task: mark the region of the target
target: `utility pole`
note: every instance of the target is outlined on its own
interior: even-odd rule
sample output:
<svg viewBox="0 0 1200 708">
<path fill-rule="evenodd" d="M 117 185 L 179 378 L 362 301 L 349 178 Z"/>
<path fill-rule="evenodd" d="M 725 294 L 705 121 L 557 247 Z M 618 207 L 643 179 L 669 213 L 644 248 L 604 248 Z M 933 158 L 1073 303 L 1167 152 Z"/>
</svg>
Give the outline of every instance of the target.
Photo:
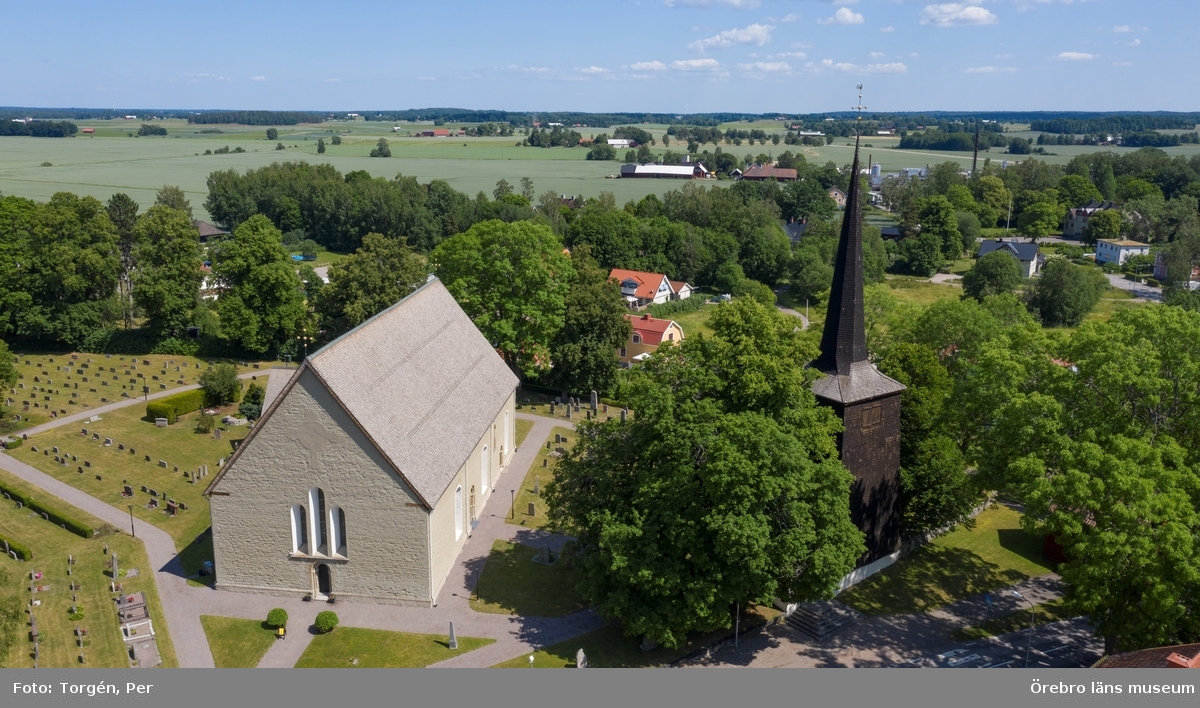
<svg viewBox="0 0 1200 708">
<path fill-rule="evenodd" d="M 971 175 L 972 179 L 977 178 L 977 162 L 979 147 L 980 128 L 979 119 L 976 117 L 976 127 L 974 139 L 974 150 Z"/>
</svg>

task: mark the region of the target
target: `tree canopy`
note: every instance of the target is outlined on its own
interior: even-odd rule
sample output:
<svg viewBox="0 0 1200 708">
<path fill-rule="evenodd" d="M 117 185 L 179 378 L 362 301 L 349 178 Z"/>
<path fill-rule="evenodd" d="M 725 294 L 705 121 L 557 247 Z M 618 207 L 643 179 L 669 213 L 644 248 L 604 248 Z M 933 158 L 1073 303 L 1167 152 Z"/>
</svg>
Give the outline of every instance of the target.
<svg viewBox="0 0 1200 708">
<path fill-rule="evenodd" d="M 354 327 L 402 299 L 425 282 L 427 271 L 425 259 L 411 250 L 403 241 L 372 233 L 365 236 L 361 246 L 356 252 L 332 265 L 328 270 L 329 283 L 314 300 L 316 310 L 328 337 L 332 338 Z"/>
<path fill-rule="evenodd" d="M 213 271 L 224 290 L 217 302 L 222 329 L 228 337 L 251 352 L 266 353 L 280 347 L 299 331 L 307 315 L 300 281 L 294 270 L 290 256 L 282 245 L 282 234 L 263 215 L 254 215 L 235 229 L 230 239 L 222 243 L 215 256 Z"/>
</svg>

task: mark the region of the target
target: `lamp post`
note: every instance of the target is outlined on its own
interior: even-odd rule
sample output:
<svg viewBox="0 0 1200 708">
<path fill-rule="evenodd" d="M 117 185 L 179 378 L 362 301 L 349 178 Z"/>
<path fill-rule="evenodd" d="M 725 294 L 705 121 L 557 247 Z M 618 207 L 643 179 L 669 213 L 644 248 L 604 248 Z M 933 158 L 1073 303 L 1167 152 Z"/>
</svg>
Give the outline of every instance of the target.
<svg viewBox="0 0 1200 708">
<path fill-rule="evenodd" d="M 515 490 L 510 490 L 510 518 L 515 519 Z"/>
<path fill-rule="evenodd" d="M 303 349 L 303 356 L 305 360 L 307 357 L 307 345 L 309 342 L 310 338 L 307 334 L 307 327 L 302 328 L 302 334 L 297 336 L 297 339 L 301 342 Z"/>
<path fill-rule="evenodd" d="M 1024 597 L 1021 593 L 1015 590 L 1011 590 L 1012 595 L 1029 603 L 1031 607 L 1031 620 L 1028 634 L 1027 649 L 1024 667 L 1028 668 L 1029 657 L 1036 613 L 1036 606 L 1029 599 Z"/>
<path fill-rule="evenodd" d="M 134 523 L 134 518 L 132 510 L 132 505 L 128 505 L 130 515 L 131 525 L 131 537 L 136 538 Z"/>
</svg>

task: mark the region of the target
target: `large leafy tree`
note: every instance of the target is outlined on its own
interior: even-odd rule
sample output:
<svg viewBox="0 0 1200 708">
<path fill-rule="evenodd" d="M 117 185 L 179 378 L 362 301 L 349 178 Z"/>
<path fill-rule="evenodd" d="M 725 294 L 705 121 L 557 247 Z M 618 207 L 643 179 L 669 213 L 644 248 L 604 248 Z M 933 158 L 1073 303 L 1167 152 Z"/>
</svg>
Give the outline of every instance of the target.
<svg viewBox="0 0 1200 708">
<path fill-rule="evenodd" d="M 425 259 L 411 250 L 402 240 L 389 238 L 373 232 L 364 236 L 361 247 L 353 254 L 331 266 L 328 273 L 329 285 L 321 289 L 319 296 L 309 299 L 315 302 L 316 311 L 327 334 L 332 337 L 350 329 L 402 299 L 426 281 L 427 272 Z"/>
<path fill-rule="evenodd" d="M 548 226 L 527 221 L 511 223 L 489 220 L 474 225 L 467 231 L 442 242 L 432 255 L 435 272 L 483 334 L 502 355 L 510 368 L 524 376 L 531 376 L 551 365 L 550 343 L 563 325 L 567 294 L 575 273 L 559 239 Z"/>
<path fill-rule="evenodd" d="M 135 239 L 138 244 L 134 251 L 134 257 L 138 265 L 132 276 L 132 296 L 135 303 L 145 312 L 147 320 L 145 326 L 160 335 L 179 335 L 189 324 L 198 299 L 200 286 L 203 280 L 202 261 L 198 232 L 184 212 L 156 205 L 138 220 L 135 229 Z"/>
<path fill-rule="evenodd" d="M 1040 277 L 1035 281 L 1030 298 L 1030 307 L 1039 314 L 1044 324 L 1051 326 L 1075 326 L 1082 322 L 1110 286 L 1104 274 L 1097 269 L 1074 264 L 1063 258 L 1052 258 L 1047 261 Z"/>
<path fill-rule="evenodd" d="M 135 228 L 138 219 L 139 205 L 127 194 L 118 192 L 112 195 L 106 204 L 105 209 L 118 234 L 121 259 L 121 277 L 119 282 L 125 328 L 132 328 L 133 324 L 131 275 L 134 264 Z"/>
<path fill-rule="evenodd" d="M 156 194 L 155 205 L 164 206 L 185 212 L 190 220 L 193 215 L 192 209 L 189 201 L 180 187 L 176 186 L 167 185 L 160 188 Z"/>
<path fill-rule="evenodd" d="M 965 296 L 972 297 L 982 302 L 987 296 L 1005 293 L 1011 293 L 1020 285 L 1023 278 L 1020 264 L 1010 252 L 997 250 L 983 256 L 964 274 L 962 283 Z"/>
<path fill-rule="evenodd" d="M 609 392 L 616 383 L 619 362 L 615 351 L 628 340 L 631 326 L 626 319 L 628 311 L 620 294 L 619 285 L 608 278 L 608 273 L 592 260 L 587 245 L 580 245 L 573 251 L 571 259 L 575 274 L 565 300 L 564 325 L 550 344 L 552 366 L 546 378 L 548 384 L 565 393 L 590 391 Z"/>
<path fill-rule="evenodd" d="M 299 280 L 286 249 L 282 246 L 282 235 L 264 215 L 254 215 L 236 228 L 228 241 L 222 243 L 214 262 L 214 272 L 224 290 L 217 303 L 224 334 L 251 352 L 265 353 L 284 344 L 301 328 L 307 314 Z"/>
<path fill-rule="evenodd" d="M 808 386 L 817 374 L 803 366 L 817 354 L 810 338 L 796 331 L 795 322 L 748 298 L 722 306 L 712 315 L 713 337 L 696 336 L 662 350 L 634 372 L 620 392 L 637 412 L 630 421 L 583 424 L 576 447 L 562 460 L 546 494 L 552 520 L 577 538 L 572 554 L 584 577 L 580 587 L 605 617 L 619 621 L 627 634 L 645 637 L 671 647 L 681 646 L 689 633 L 730 626 L 733 607 L 780 597 L 798 601 L 829 597 L 866 547 L 849 517 L 850 474 L 837 459 L 836 432 L 840 425 L 830 409 L 818 406 Z"/>
<path fill-rule="evenodd" d="M 958 223 L 954 207 L 946 197 L 938 195 L 925 200 L 920 209 L 920 231 L 922 235 L 932 234 L 938 238 L 941 245 L 941 255 L 947 259 L 954 259 L 962 256 L 963 246 L 962 237 L 958 230 Z"/>
</svg>

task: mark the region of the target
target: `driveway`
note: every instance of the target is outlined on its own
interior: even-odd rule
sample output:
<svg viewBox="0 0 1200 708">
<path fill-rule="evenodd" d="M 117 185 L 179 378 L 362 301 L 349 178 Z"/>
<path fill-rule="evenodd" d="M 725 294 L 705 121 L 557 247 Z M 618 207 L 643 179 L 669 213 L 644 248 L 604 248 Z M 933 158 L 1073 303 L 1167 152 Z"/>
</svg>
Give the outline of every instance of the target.
<svg viewBox="0 0 1200 708">
<path fill-rule="evenodd" d="M 1133 293 L 1136 301 L 1149 302 L 1161 302 L 1163 298 L 1162 289 L 1135 281 L 1127 280 L 1123 275 L 1115 274 L 1106 274 L 1106 276 L 1113 287 Z"/>
</svg>

